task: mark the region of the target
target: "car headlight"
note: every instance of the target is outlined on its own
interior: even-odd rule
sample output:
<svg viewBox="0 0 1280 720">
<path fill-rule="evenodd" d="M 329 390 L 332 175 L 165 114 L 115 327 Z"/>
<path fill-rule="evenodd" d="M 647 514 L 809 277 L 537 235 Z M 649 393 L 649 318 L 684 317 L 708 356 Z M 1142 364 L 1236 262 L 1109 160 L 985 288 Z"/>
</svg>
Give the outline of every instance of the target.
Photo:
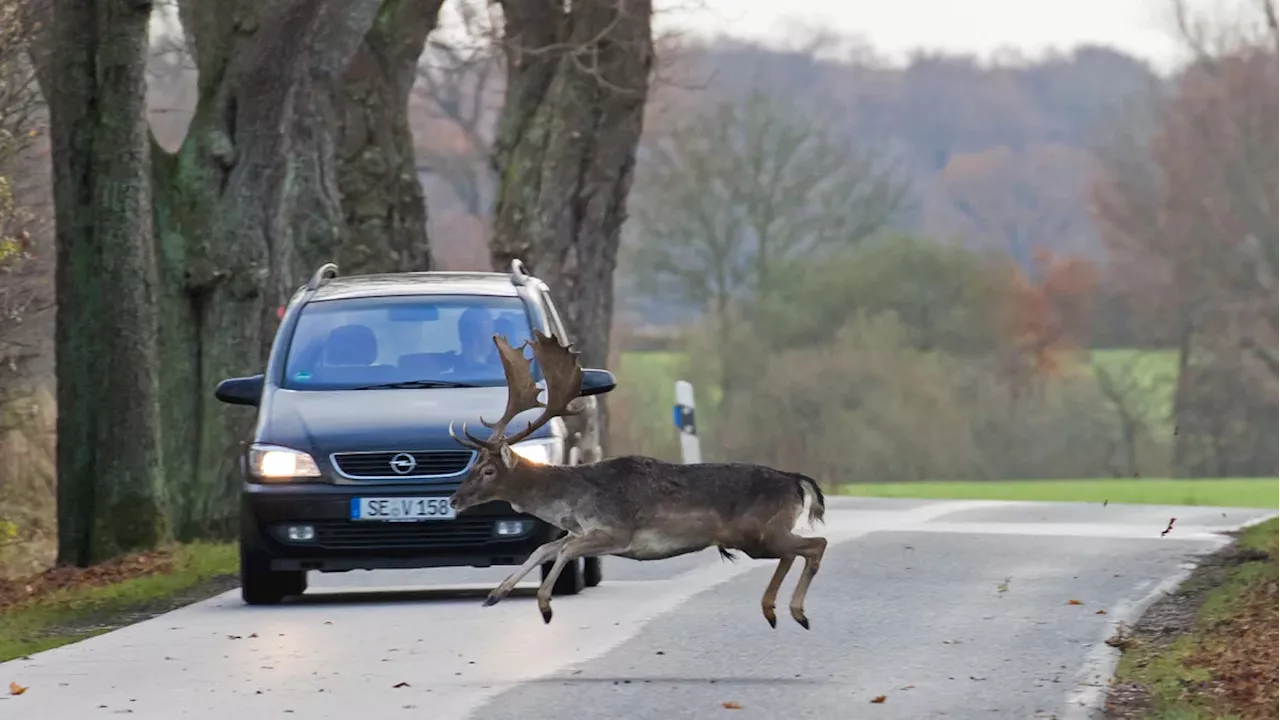
<svg viewBox="0 0 1280 720">
<path fill-rule="evenodd" d="M 269 445 L 255 444 L 250 447 L 248 460 L 250 474 L 257 478 L 269 480 L 279 480 L 310 477 L 320 477 L 321 473 L 314 459 L 307 453 L 284 447 Z"/>
<path fill-rule="evenodd" d="M 561 464 L 563 442 L 558 438 L 543 439 L 520 442 L 511 446 L 512 451 L 528 461 L 536 464 L 551 465 L 557 465 Z"/>
</svg>

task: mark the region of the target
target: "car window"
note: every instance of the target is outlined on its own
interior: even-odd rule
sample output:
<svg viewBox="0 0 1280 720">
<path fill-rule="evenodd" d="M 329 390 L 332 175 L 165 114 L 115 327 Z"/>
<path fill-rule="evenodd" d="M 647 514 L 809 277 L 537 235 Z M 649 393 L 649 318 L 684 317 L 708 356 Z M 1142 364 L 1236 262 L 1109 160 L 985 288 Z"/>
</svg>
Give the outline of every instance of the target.
<svg viewBox="0 0 1280 720">
<path fill-rule="evenodd" d="M 530 337 L 530 327 L 524 306 L 517 297 L 456 296 L 397 296 L 327 300 L 309 303 L 301 310 L 287 353 L 282 387 L 307 390 L 335 390 L 409 381 L 446 381 L 485 386 L 501 386 L 506 382 L 492 335 L 506 335 L 510 344 L 518 346 Z"/>
</svg>

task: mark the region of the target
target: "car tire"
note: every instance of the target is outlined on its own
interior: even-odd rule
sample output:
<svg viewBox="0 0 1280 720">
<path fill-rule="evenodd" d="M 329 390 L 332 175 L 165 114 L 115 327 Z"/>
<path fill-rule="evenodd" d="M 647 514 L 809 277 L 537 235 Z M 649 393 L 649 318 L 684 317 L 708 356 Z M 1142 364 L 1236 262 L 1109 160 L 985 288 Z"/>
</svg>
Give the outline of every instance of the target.
<svg viewBox="0 0 1280 720">
<path fill-rule="evenodd" d="M 576 559 L 567 564 L 563 569 L 552 588 L 552 596 L 576 595 L 581 592 L 586 586 L 582 559 Z M 551 572 L 554 562 L 547 562 L 542 565 L 542 577 L 544 581 Z"/>
<path fill-rule="evenodd" d="M 255 532 L 247 528 L 243 528 L 240 541 L 240 579 L 242 600 L 248 605 L 272 605 L 280 603 L 285 597 L 303 594 L 307 587 L 306 571 L 275 571 L 270 568 L 271 559 L 261 546 Z"/>
<path fill-rule="evenodd" d="M 586 587 L 595 587 L 599 585 L 603 578 L 602 571 L 602 558 L 598 557 L 588 557 L 583 559 L 584 565 L 583 569 L 584 583 Z"/>
</svg>

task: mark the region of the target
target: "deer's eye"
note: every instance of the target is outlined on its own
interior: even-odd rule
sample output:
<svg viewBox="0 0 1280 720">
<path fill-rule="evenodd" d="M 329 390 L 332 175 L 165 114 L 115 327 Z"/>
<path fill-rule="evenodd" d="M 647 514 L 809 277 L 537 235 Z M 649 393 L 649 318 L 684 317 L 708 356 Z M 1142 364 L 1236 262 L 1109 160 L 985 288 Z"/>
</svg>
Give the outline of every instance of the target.
<svg viewBox="0 0 1280 720">
<path fill-rule="evenodd" d="M 491 465 L 483 468 L 482 475 L 485 477 L 493 477 L 496 473 L 496 469 Z"/>
</svg>

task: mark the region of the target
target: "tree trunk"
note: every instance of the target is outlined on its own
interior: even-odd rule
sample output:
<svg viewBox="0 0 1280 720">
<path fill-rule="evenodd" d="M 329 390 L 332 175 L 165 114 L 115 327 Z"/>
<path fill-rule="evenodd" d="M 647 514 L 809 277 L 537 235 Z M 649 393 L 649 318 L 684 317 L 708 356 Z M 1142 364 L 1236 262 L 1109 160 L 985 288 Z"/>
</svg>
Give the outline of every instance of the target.
<svg viewBox="0 0 1280 720">
<path fill-rule="evenodd" d="M 346 223 L 350 236 L 337 253 L 336 261 L 344 273 L 430 270 L 432 262 L 425 236 L 426 207 L 417 173 L 408 114 L 408 99 L 428 34 L 435 27 L 442 0 L 387 0 L 345 72 L 339 97 L 340 131 L 338 150 L 338 183 L 343 199 Z"/>
<path fill-rule="evenodd" d="M 85 566 L 133 550 L 154 547 L 168 536 L 162 483 L 155 313 L 156 277 L 152 244 L 149 148 L 144 104 L 147 27 L 152 4 L 143 0 L 55 1 L 50 65 L 42 69 L 42 84 L 49 103 L 57 229 L 57 294 L 56 345 L 58 384 L 58 472 L 59 563 Z"/>
<path fill-rule="evenodd" d="M 495 145 L 494 166 L 500 177 L 491 254 L 494 269 L 506 272 L 512 258 L 519 258 L 548 285 L 575 338 L 584 364 L 599 367 L 606 361 L 613 309 L 613 276 L 626 200 L 632 180 L 636 147 L 639 142 L 653 52 L 650 25 L 652 10 L 649 0 L 584 0 L 571 3 L 571 11 L 559 0 L 515 1 L 503 2 L 506 29 L 507 87 Z"/>
<path fill-rule="evenodd" d="M 1191 385 L 1190 379 L 1193 338 L 1192 325 L 1185 308 L 1178 319 L 1177 342 L 1177 371 L 1175 382 L 1172 412 L 1174 426 L 1171 453 L 1171 474 L 1175 477 L 1189 477 L 1188 456 L 1191 437 L 1189 433 L 1183 431 L 1182 426 L 1191 405 L 1188 401 Z"/>
<path fill-rule="evenodd" d="M 406 121 L 408 85 L 441 3 L 404 0 L 229 0 L 217 3 L 180 0 L 179 9 L 199 74 L 200 101 L 179 152 L 170 155 L 148 140 L 143 112 L 146 29 L 151 3 L 144 0 L 95 0 L 99 9 L 61 1 L 52 56 L 58 58 L 52 118 L 58 179 L 60 471 L 63 561 L 86 562 L 121 549 L 150 546 L 164 537 L 166 508 L 179 539 L 228 536 L 235 530 L 240 480 L 236 462 L 253 422 L 253 412 L 217 403 L 211 391 L 225 377 L 261 372 L 276 328 L 275 312 L 320 263 L 338 258 L 369 272 L 427 267 L 425 226 Z M 130 521 L 102 529 L 124 511 Z M 340 157 L 340 140 L 355 153 Z M 367 221 L 379 201 L 378 222 Z"/>
<path fill-rule="evenodd" d="M 168 444 L 176 453 L 166 468 L 172 483 L 180 487 L 177 511 L 180 538 L 228 536 L 235 532 L 240 482 L 236 462 L 253 423 L 253 413 L 216 402 L 211 391 L 222 378 L 261 372 L 276 329 L 275 311 L 322 262 L 337 260 L 347 272 L 425 269 L 429 263 L 422 198 L 412 166 L 412 145 L 406 122 L 408 86 L 427 33 L 434 25 L 440 3 L 403 0 L 352 0 L 328 4 L 303 0 L 245 1 L 215 13 L 206 3 L 183 5 L 185 26 L 192 29 L 202 95 L 186 139 L 175 157 L 156 163 L 156 187 L 168 189 L 158 201 L 167 294 L 165 326 L 173 342 L 165 349 L 174 401 L 167 409 Z"/>
<path fill-rule="evenodd" d="M 498 125 L 493 162 L 500 179 L 491 247 L 493 269 L 505 272 L 516 257 L 548 284 L 586 366 L 602 367 L 607 359 L 613 309 L 613 278 L 627 197 L 632 181 L 636 147 L 639 142 L 653 56 L 650 0 L 504 0 L 507 76 L 505 103 Z M 600 405 L 601 438 L 607 443 L 607 411 Z"/>
</svg>

